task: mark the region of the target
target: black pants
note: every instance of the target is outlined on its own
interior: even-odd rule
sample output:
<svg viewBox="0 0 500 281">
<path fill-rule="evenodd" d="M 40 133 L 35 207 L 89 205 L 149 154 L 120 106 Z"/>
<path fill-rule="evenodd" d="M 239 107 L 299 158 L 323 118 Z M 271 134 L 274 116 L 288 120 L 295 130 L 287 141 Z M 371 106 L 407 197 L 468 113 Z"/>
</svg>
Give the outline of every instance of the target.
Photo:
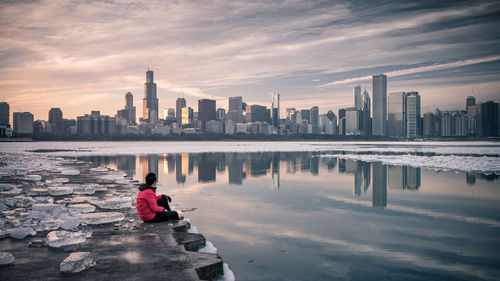
<svg viewBox="0 0 500 281">
<path fill-rule="evenodd" d="M 165 197 L 161 197 L 163 198 L 157 200 L 157 205 L 165 208 L 165 212 L 157 212 L 154 218 L 147 222 L 160 222 L 170 220 L 179 220 L 179 217 L 177 212 L 175 211 L 171 211 L 170 207 L 169 206 L 168 201 Z"/>
</svg>

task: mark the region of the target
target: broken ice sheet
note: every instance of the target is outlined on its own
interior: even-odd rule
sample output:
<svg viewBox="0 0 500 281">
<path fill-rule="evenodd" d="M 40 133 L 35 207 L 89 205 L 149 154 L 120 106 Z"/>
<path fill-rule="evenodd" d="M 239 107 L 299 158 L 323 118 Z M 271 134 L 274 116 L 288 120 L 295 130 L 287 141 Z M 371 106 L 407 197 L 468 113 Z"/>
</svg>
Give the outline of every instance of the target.
<svg viewBox="0 0 500 281">
<path fill-rule="evenodd" d="M 71 272 L 73 273 L 80 272 L 86 269 L 95 265 L 95 263 L 92 258 L 91 254 L 88 252 L 74 252 L 69 255 L 60 265 L 60 271 L 63 272 Z"/>
<path fill-rule="evenodd" d="M 52 231 L 48 233 L 47 238 L 48 245 L 51 247 L 59 247 L 63 246 L 79 244 L 85 242 L 86 240 L 86 234 L 82 232 L 72 232 L 64 230 L 60 230 L 62 231 Z"/>
<path fill-rule="evenodd" d="M 80 174 L 80 171 L 76 170 L 63 170 L 62 172 L 61 170 L 61 175 L 74 176 L 76 176 Z"/>
<path fill-rule="evenodd" d="M 36 231 L 31 227 L 18 227 L 20 228 L 15 228 L 10 230 L 10 233 L 9 233 L 12 238 L 19 239 L 23 239 L 28 236 L 32 236 L 36 235 Z"/>
<path fill-rule="evenodd" d="M 15 258 L 11 253 L 7 252 L 0 252 L 0 265 L 4 265 L 12 263 L 15 259 Z"/>
</svg>

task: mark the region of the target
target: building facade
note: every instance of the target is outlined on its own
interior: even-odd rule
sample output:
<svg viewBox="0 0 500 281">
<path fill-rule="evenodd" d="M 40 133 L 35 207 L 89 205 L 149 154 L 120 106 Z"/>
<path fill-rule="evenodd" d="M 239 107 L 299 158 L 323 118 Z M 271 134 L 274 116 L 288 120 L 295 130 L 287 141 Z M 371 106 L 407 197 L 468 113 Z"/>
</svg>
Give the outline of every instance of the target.
<svg viewBox="0 0 500 281">
<path fill-rule="evenodd" d="M 373 103 L 373 108 L 372 131 L 372 135 L 377 136 L 387 136 L 387 76 L 383 74 L 378 75 L 374 75 L 372 79 Z"/>
</svg>

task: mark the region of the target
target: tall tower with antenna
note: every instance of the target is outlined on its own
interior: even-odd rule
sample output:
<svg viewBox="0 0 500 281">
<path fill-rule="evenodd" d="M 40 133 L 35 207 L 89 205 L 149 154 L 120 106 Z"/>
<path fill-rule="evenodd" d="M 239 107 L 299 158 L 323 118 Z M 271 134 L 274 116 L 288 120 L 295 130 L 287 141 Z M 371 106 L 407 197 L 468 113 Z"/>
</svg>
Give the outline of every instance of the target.
<svg viewBox="0 0 500 281">
<path fill-rule="evenodd" d="M 152 68 L 152 64 L 148 64 L 148 70 L 146 73 L 145 94 L 143 101 L 143 121 L 149 123 L 156 124 L 158 120 L 158 105 L 157 90 L 157 86 L 154 82 L 153 72 Z"/>
</svg>

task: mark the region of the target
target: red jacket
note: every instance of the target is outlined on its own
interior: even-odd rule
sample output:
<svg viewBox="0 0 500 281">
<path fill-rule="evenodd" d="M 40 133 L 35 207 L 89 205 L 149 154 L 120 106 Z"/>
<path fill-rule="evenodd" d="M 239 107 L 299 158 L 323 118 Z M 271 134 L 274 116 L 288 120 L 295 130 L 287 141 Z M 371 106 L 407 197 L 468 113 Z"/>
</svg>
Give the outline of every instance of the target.
<svg viewBox="0 0 500 281">
<path fill-rule="evenodd" d="M 136 202 L 136 207 L 139 215 L 142 220 L 146 222 L 152 220 L 155 216 L 157 212 L 161 212 L 165 211 L 165 208 L 157 205 L 157 200 L 161 198 L 161 194 L 157 196 L 154 189 L 146 185 L 142 185 L 139 190 Z"/>
</svg>

